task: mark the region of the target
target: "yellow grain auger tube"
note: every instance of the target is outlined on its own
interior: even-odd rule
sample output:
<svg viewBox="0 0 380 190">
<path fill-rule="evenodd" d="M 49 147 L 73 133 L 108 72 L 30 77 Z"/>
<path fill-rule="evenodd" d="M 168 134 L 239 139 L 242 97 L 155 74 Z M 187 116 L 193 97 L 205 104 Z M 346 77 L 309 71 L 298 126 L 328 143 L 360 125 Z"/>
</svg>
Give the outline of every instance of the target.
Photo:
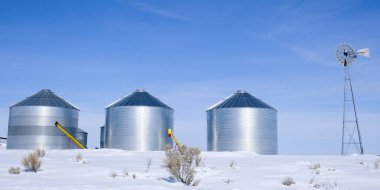
<svg viewBox="0 0 380 190">
<path fill-rule="evenodd" d="M 61 125 L 57 122 L 55 122 L 55 126 L 62 132 L 72 141 L 76 144 L 77 147 L 83 149 L 88 149 L 76 139 Z"/>
<path fill-rule="evenodd" d="M 172 134 L 172 131 L 169 127 L 168 132 L 168 134 L 169 138 L 172 138 L 176 145 L 178 149 L 181 149 L 183 145 L 178 141 L 176 137 Z"/>
</svg>

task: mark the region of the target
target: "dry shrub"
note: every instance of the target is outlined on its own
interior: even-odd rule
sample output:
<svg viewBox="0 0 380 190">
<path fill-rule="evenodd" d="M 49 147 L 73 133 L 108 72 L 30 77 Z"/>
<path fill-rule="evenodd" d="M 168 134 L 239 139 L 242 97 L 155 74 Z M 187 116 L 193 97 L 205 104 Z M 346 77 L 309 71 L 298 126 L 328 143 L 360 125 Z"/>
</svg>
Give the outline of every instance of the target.
<svg viewBox="0 0 380 190">
<path fill-rule="evenodd" d="M 46 151 L 45 150 L 41 148 L 38 148 L 34 150 L 35 155 L 36 154 L 41 158 L 45 157 L 46 153 Z"/>
<path fill-rule="evenodd" d="M 380 159 L 376 159 L 374 163 L 376 171 L 377 170 L 380 168 Z"/>
<path fill-rule="evenodd" d="M 40 169 L 42 162 L 41 158 L 40 157 L 36 152 L 32 152 L 23 158 L 22 162 L 22 166 L 26 168 L 27 171 L 33 171 L 35 174 Z"/>
<path fill-rule="evenodd" d="M 316 164 L 312 164 L 310 167 L 311 170 L 316 170 L 321 168 L 321 164 L 319 163 L 314 163 Z"/>
<path fill-rule="evenodd" d="M 232 160 L 229 165 L 230 168 L 232 169 L 236 168 L 236 162 L 233 160 Z"/>
<path fill-rule="evenodd" d="M 12 167 L 8 169 L 8 173 L 11 174 L 20 174 L 20 168 L 19 167 L 15 168 L 16 167 Z"/>
<path fill-rule="evenodd" d="M 149 172 L 149 169 L 151 165 L 152 161 L 151 157 L 147 159 L 147 167 L 145 171 L 148 172 Z"/>
<path fill-rule="evenodd" d="M 128 171 L 124 170 L 123 173 L 123 177 L 128 177 L 129 175 Z"/>
<path fill-rule="evenodd" d="M 296 184 L 295 183 L 294 179 L 290 177 L 287 177 L 283 179 L 281 183 L 284 185 L 289 186 L 294 185 L 292 184 Z"/>
<path fill-rule="evenodd" d="M 195 176 L 196 172 L 194 168 L 196 167 L 196 163 L 197 157 L 199 160 L 200 150 L 196 148 L 191 147 L 189 148 L 183 145 L 183 146 L 179 147 L 178 151 L 171 149 L 167 149 L 165 152 L 166 158 L 164 161 L 165 166 L 171 175 L 173 176 L 179 181 L 189 186 L 191 185 L 194 186 L 198 185 L 200 182 L 200 180 L 195 180 Z"/>
<path fill-rule="evenodd" d="M 162 149 L 164 151 L 166 151 L 172 149 L 172 145 L 168 144 L 165 144 Z"/>
<path fill-rule="evenodd" d="M 83 155 L 81 153 L 77 153 L 75 157 L 75 162 L 79 162 L 83 160 Z"/>
<path fill-rule="evenodd" d="M 201 150 L 197 147 L 193 147 L 195 148 L 191 148 L 193 152 L 195 164 L 195 167 L 199 167 L 201 162 L 202 162 L 202 159 L 200 155 L 201 154 Z"/>
<path fill-rule="evenodd" d="M 337 186 L 338 185 L 336 181 L 328 178 L 314 178 L 309 182 L 311 183 L 313 188 L 318 189 L 326 190 L 331 189 L 335 189 Z"/>
<path fill-rule="evenodd" d="M 114 178 L 118 176 L 118 173 L 115 171 L 111 171 L 110 176 L 111 177 L 113 177 Z"/>
</svg>

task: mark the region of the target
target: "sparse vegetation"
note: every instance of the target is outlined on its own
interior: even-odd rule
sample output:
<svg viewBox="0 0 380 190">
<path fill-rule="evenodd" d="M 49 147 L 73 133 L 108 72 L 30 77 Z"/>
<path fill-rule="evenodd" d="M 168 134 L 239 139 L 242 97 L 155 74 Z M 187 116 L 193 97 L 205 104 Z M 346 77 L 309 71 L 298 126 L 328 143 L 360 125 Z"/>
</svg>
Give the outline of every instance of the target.
<svg viewBox="0 0 380 190">
<path fill-rule="evenodd" d="M 113 177 L 114 178 L 118 176 L 118 173 L 115 171 L 111 171 L 110 176 L 111 177 Z"/>
<path fill-rule="evenodd" d="M 311 184 L 313 188 L 317 189 L 321 189 L 325 190 L 329 189 L 333 189 L 337 187 L 337 185 L 336 181 L 328 178 L 314 178 L 314 176 L 310 182 L 310 184 Z"/>
<path fill-rule="evenodd" d="M 183 146 L 181 148 L 180 146 L 178 151 L 171 149 L 167 149 L 165 152 L 166 158 L 164 161 L 165 166 L 171 175 L 173 176 L 179 181 L 187 185 L 188 186 L 195 186 L 199 184 L 201 180 L 195 180 L 195 176 L 196 172 L 194 168 L 196 167 L 196 161 L 200 154 L 200 150 L 197 148 L 195 148 Z"/>
<path fill-rule="evenodd" d="M 223 181 L 227 184 L 228 184 L 233 182 L 234 181 L 229 178 L 228 178 Z"/>
<path fill-rule="evenodd" d="M 151 165 L 152 161 L 152 160 L 150 156 L 147 160 L 147 167 L 145 171 L 148 172 L 149 172 L 149 169 Z"/>
<path fill-rule="evenodd" d="M 124 170 L 123 173 L 123 177 L 128 177 L 129 175 L 128 171 Z"/>
<path fill-rule="evenodd" d="M 229 166 L 231 169 L 235 169 L 236 168 L 236 164 L 235 160 L 232 160 L 229 165 Z"/>
<path fill-rule="evenodd" d="M 135 179 L 137 178 L 135 174 L 132 174 L 132 178 Z"/>
<path fill-rule="evenodd" d="M 201 151 L 198 147 L 192 147 L 194 148 L 190 148 L 190 152 L 191 150 L 194 158 L 195 163 L 195 167 L 199 167 L 202 160 L 201 155 L 200 157 Z"/>
<path fill-rule="evenodd" d="M 75 158 L 75 162 L 79 162 L 83 160 L 83 156 L 80 152 L 76 154 Z"/>
<path fill-rule="evenodd" d="M 195 179 L 192 185 L 192 186 L 196 186 L 199 185 L 200 181 L 200 179 L 196 179 L 196 181 Z"/>
<path fill-rule="evenodd" d="M 377 170 L 379 170 L 380 166 L 380 159 L 376 159 L 374 163 L 376 171 Z"/>
<path fill-rule="evenodd" d="M 295 182 L 293 178 L 291 177 L 287 177 L 283 179 L 281 183 L 286 186 L 290 186 L 294 184 L 295 184 Z"/>
<path fill-rule="evenodd" d="M 316 164 L 312 164 L 310 167 L 310 169 L 315 170 L 320 169 L 321 168 L 321 164 L 319 163 L 314 163 Z"/>
<path fill-rule="evenodd" d="M 20 174 L 20 168 L 19 167 L 15 168 L 16 167 L 12 167 L 8 169 L 8 173 L 11 174 Z"/>
<path fill-rule="evenodd" d="M 321 164 L 320 163 L 317 163 L 310 165 L 309 168 L 313 174 L 319 175 L 320 173 Z"/>
<path fill-rule="evenodd" d="M 46 151 L 45 150 L 41 148 L 38 148 L 34 150 L 35 155 L 36 154 L 41 158 L 45 157 L 46 153 Z"/>
<path fill-rule="evenodd" d="M 39 155 L 34 151 L 26 156 L 22 159 L 22 163 L 21 163 L 23 167 L 25 167 L 27 171 L 33 171 L 35 174 L 40 169 L 42 162 L 42 161 Z"/>
</svg>

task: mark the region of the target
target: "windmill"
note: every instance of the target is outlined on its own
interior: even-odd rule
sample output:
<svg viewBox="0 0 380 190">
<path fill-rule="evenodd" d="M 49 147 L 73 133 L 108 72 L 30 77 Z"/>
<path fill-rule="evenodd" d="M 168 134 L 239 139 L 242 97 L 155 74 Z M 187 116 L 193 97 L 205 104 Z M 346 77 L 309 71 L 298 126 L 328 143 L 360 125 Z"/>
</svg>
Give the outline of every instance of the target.
<svg viewBox="0 0 380 190">
<path fill-rule="evenodd" d="M 339 63 L 343 65 L 345 70 L 344 95 L 343 118 L 342 139 L 341 150 L 341 154 L 345 155 L 351 152 L 356 153 L 362 154 L 364 153 L 360 131 L 357 113 L 354 96 L 349 69 L 359 54 L 361 56 L 369 57 L 369 49 L 367 48 L 356 51 L 349 45 L 344 43 L 339 45 L 336 52 L 337 59 Z"/>
</svg>

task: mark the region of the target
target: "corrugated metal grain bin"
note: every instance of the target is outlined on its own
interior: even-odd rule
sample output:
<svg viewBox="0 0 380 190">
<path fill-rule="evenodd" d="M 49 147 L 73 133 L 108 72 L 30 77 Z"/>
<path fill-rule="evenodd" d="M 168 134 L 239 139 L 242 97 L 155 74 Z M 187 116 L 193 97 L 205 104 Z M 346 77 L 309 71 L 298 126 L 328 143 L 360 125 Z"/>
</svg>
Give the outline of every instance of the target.
<svg viewBox="0 0 380 190">
<path fill-rule="evenodd" d="M 105 148 L 105 126 L 101 126 L 103 127 L 100 127 L 100 148 Z"/>
<path fill-rule="evenodd" d="M 173 118 L 174 110 L 162 102 L 145 91 L 140 89 L 125 97 L 106 107 L 106 119 L 105 134 L 106 132 L 105 145 L 106 148 L 114 148 L 137 151 L 155 151 L 162 150 L 165 145 L 172 145 L 167 133 L 168 128 L 173 129 Z"/>
<path fill-rule="evenodd" d="M 83 145 L 86 147 L 87 147 L 87 145 L 88 133 L 85 131 L 79 128 L 78 127 L 76 134 L 75 133 L 75 138 Z"/>
<path fill-rule="evenodd" d="M 236 93 L 213 106 L 207 110 L 207 147 L 208 151 L 252 151 L 261 154 L 278 154 L 277 135 L 277 110 L 248 93 L 244 91 L 237 91 Z"/>
<path fill-rule="evenodd" d="M 64 126 L 66 130 L 74 136 L 79 132 L 78 125 L 78 121 L 79 109 L 71 104 L 48 89 L 43 89 L 37 93 L 10 107 L 8 131 L 8 140 L 7 149 L 34 149 L 38 147 L 48 149 L 65 149 L 76 148 L 75 144 L 70 141 L 61 131 L 55 127 L 55 122 L 57 121 Z"/>
</svg>

